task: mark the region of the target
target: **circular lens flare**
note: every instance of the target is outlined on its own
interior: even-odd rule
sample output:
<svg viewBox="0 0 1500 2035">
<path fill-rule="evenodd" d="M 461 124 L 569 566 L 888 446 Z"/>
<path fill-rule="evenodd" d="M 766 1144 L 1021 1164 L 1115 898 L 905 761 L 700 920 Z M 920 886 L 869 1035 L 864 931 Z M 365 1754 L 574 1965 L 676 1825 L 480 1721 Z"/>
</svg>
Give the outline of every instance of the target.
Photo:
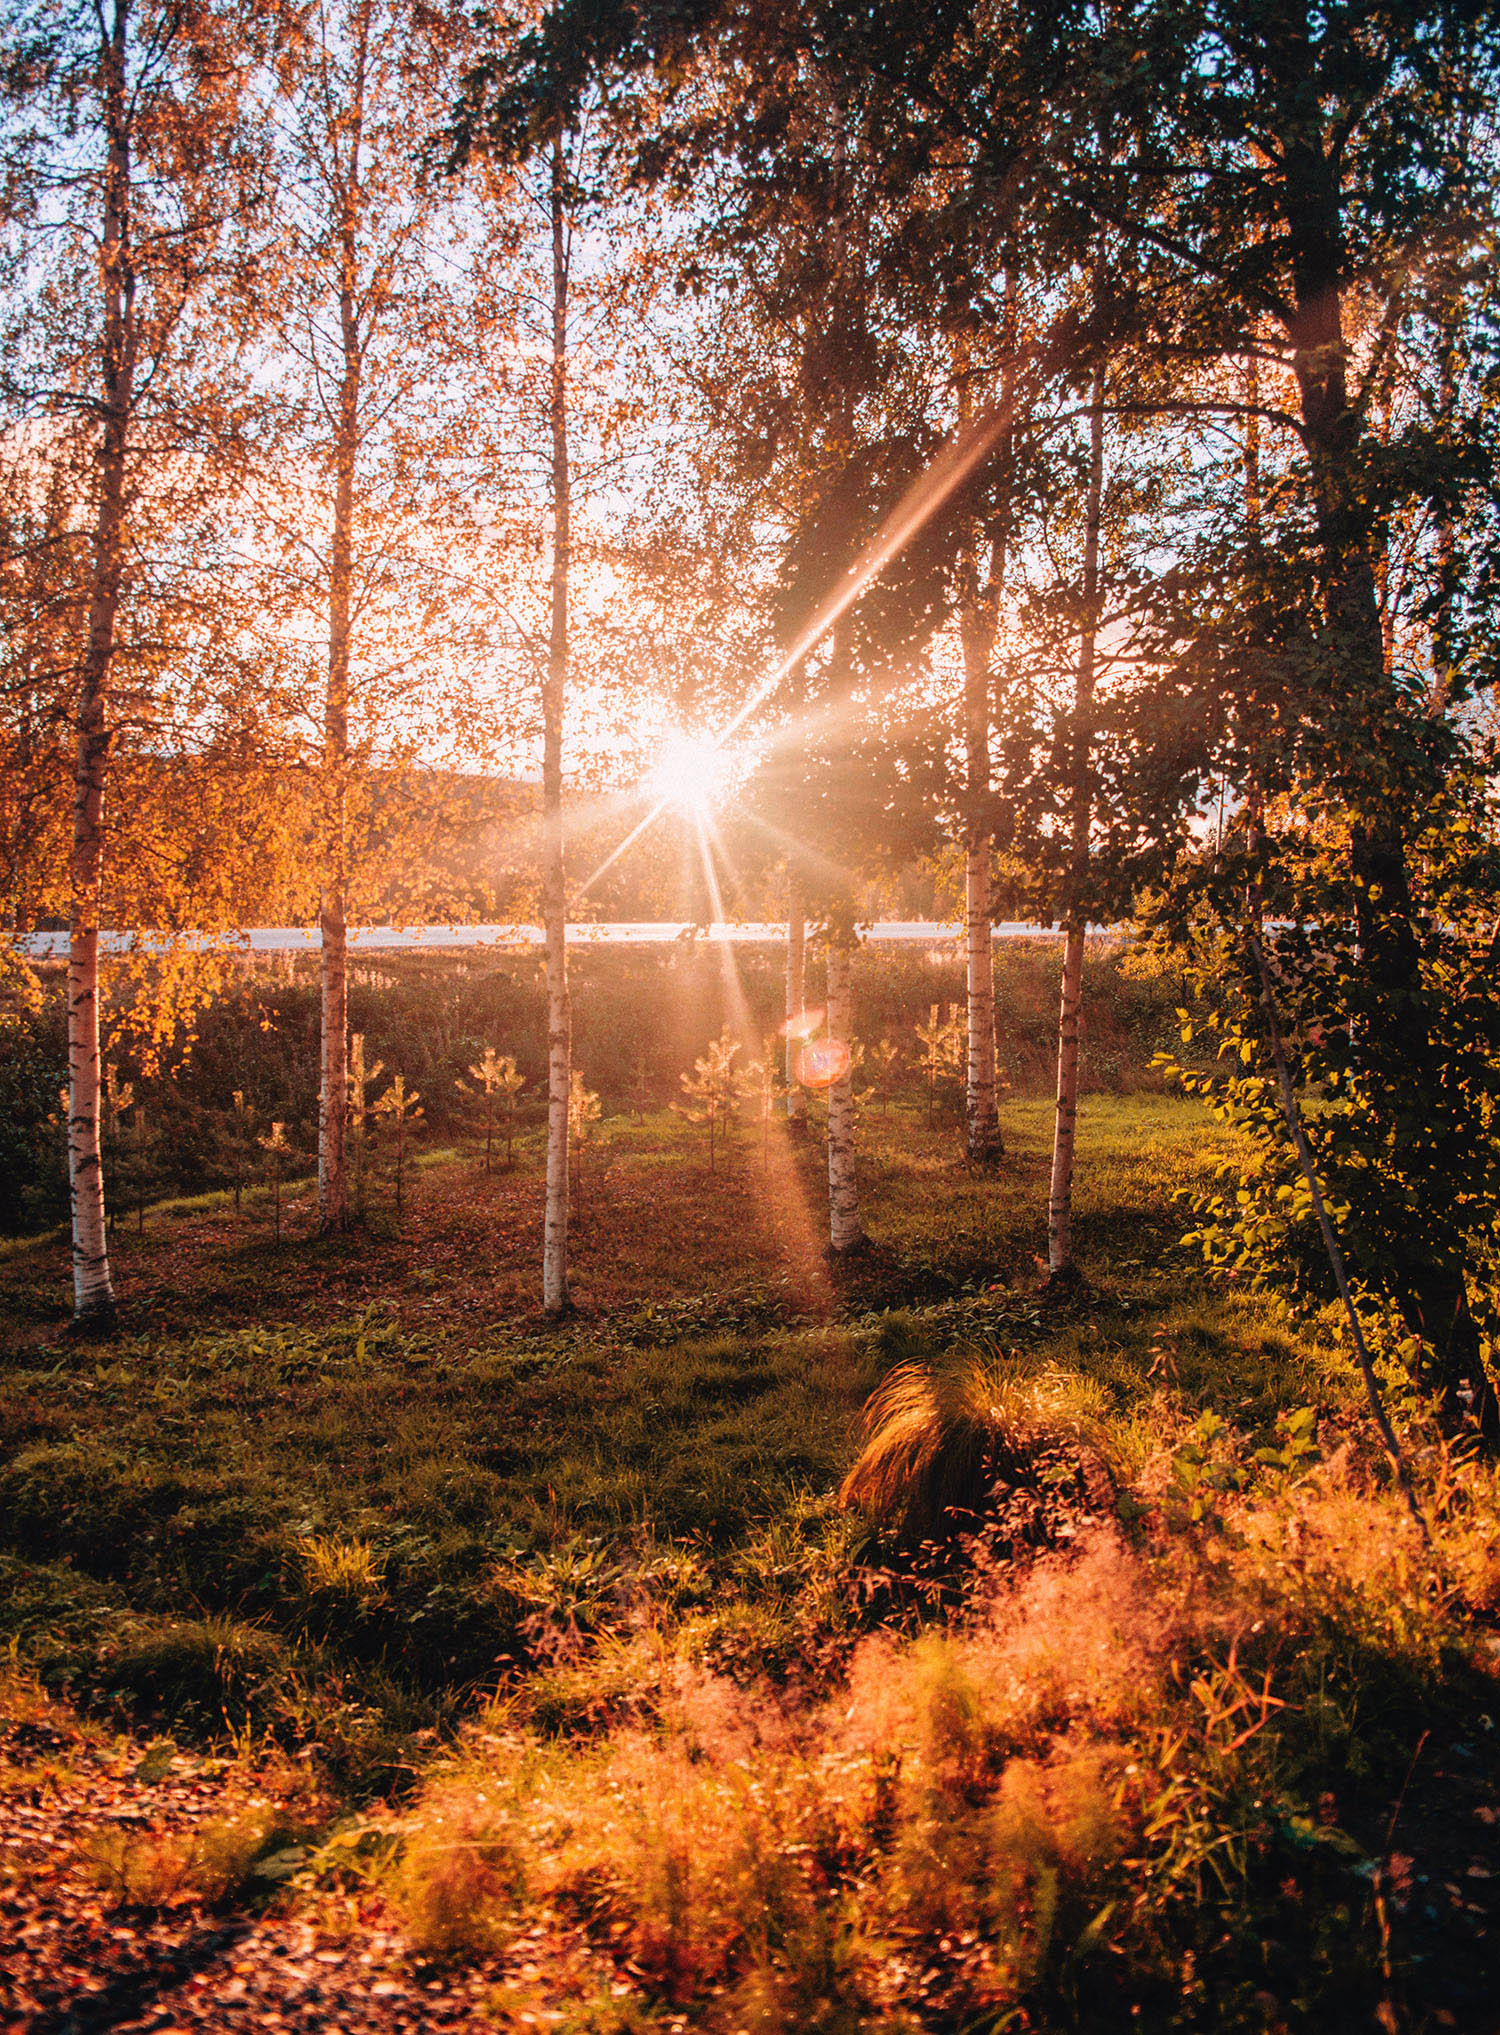
<svg viewBox="0 0 1500 2035">
<path fill-rule="evenodd" d="M 811 1089 L 831 1087 L 847 1075 L 850 1065 L 850 1051 L 846 1042 L 831 1038 L 808 1041 L 800 1054 L 798 1074 L 801 1084 Z"/>
<path fill-rule="evenodd" d="M 648 787 L 654 798 L 694 817 L 707 817 L 728 793 L 733 772 L 733 761 L 719 745 L 708 738 L 679 731 L 668 736 L 649 775 Z"/>
</svg>

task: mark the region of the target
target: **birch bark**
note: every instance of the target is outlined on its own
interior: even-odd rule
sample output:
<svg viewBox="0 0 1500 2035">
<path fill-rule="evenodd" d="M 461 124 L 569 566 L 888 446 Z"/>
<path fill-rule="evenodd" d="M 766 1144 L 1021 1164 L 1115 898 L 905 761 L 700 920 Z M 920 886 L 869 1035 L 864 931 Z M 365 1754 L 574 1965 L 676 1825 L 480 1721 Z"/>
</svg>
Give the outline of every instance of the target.
<svg viewBox="0 0 1500 2035">
<path fill-rule="evenodd" d="M 828 1093 L 828 1159 L 831 1250 L 840 1254 L 852 1251 L 863 1242 L 855 1162 L 854 1111 L 851 1073 L 846 1063 L 842 1076 L 831 1084 Z M 837 937 L 830 939 L 827 951 L 827 1022 L 829 1038 L 848 1049 L 852 1046 L 852 964 L 850 947 Z"/>
<path fill-rule="evenodd" d="M 803 1043 L 797 1031 L 805 1006 L 806 941 L 805 917 L 800 884 L 794 872 L 789 871 L 787 896 L 788 910 L 785 993 L 786 1034 L 785 1041 L 786 1114 L 789 1132 L 799 1138 L 805 1138 L 807 1131 L 807 1098 L 800 1079 L 800 1057 Z"/>
<path fill-rule="evenodd" d="M 116 1310 L 108 1256 L 101 1144 L 101 1065 L 99 1023 L 99 930 L 104 847 L 104 794 L 110 739 L 107 705 L 123 576 L 126 475 L 138 348 L 132 238 L 130 108 L 125 82 L 129 0 L 116 0 L 102 54 L 107 150 L 99 272 L 103 306 L 102 430 L 98 453 L 99 479 L 86 636 L 77 709 L 67 1015 L 69 1082 L 68 1146 L 75 1323 L 105 1329 L 113 1327 Z"/>
<path fill-rule="evenodd" d="M 356 18 L 356 52 L 348 120 L 348 153 L 339 193 L 338 250 L 341 369 L 334 433 L 335 496 L 330 555 L 328 665 L 324 736 L 325 843 L 320 920 L 321 1047 L 318 1168 L 319 1224 L 324 1233 L 344 1230 L 350 1221 L 347 1138 L 349 1104 L 347 970 L 348 843 L 347 838 L 348 733 L 353 524 L 364 348 L 360 317 L 357 235 L 361 192 L 365 74 L 370 10 L 362 7 Z"/>
<path fill-rule="evenodd" d="M 1085 880 L 1087 876 L 1092 805 L 1090 783 L 1091 719 L 1095 692 L 1099 606 L 1099 546 L 1103 496 L 1105 374 L 1102 365 L 1095 369 L 1090 393 L 1088 478 L 1086 491 L 1082 595 L 1083 612 L 1069 748 L 1070 794 L 1068 888 L 1060 1007 L 1056 1118 L 1048 1207 L 1048 1278 L 1061 1283 L 1076 1277 L 1072 1213 L 1072 1190 L 1078 1106 L 1082 971 L 1086 916 Z"/>
<path fill-rule="evenodd" d="M 967 813 L 965 851 L 966 996 L 967 1021 L 966 1144 L 971 1163 L 993 1169 L 1003 1154 L 997 1104 L 997 1072 L 991 912 L 991 870 L 992 838 L 988 815 L 991 780 L 990 747 L 990 674 L 996 630 L 993 603 L 979 591 L 977 561 L 970 555 L 961 599 L 960 632 L 965 674 L 964 697 Z"/>
<path fill-rule="evenodd" d="M 571 1067 L 571 1018 L 565 943 L 567 897 L 562 797 L 562 736 L 569 654 L 570 489 L 568 430 L 568 245 L 563 147 L 559 138 L 551 149 L 550 208 L 553 295 L 550 399 L 553 542 L 549 655 L 543 690 L 543 820 L 544 842 L 543 903 L 547 979 L 549 1067 L 547 1156 L 543 1256 L 543 1301 L 547 1314 L 561 1315 L 569 1304 L 567 1273 L 569 1206 L 569 1110 Z"/>
</svg>

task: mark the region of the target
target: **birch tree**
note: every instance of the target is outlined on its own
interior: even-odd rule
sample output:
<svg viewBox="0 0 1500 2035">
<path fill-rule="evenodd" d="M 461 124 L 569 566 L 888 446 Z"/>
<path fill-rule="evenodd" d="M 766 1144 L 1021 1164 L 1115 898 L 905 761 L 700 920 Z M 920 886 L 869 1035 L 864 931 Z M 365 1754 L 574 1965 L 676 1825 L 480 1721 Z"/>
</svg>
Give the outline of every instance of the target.
<svg viewBox="0 0 1500 2035">
<path fill-rule="evenodd" d="M 1005 423 L 995 459 L 995 478 L 988 513 L 969 517 L 960 532 L 956 592 L 958 630 L 963 672 L 963 811 L 967 1046 L 965 1120 L 967 1154 L 971 1163 L 987 1170 L 998 1164 L 1004 1149 L 998 1116 L 998 1077 L 992 927 L 992 878 L 994 831 L 991 731 L 996 709 L 996 648 L 1015 511 L 1016 460 L 1017 288 L 1014 272 L 1007 274 L 999 339 L 1000 363 L 994 394 Z M 958 349 L 960 423 L 972 422 L 976 393 L 972 344 L 965 338 Z"/>
<path fill-rule="evenodd" d="M 445 529 L 439 478 L 449 396 L 446 353 L 457 306 L 435 253 L 435 229 L 452 195 L 427 183 L 417 160 L 441 108 L 447 55 L 425 11 L 402 0 L 324 0 L 310 11 L 297 67 L 295 99 L 281 139 L 285 255 L 281 289 L 283 341 L 299 375 L 304 417 L 298 463 L 263 490 L 266 518 L 280 534 L 286 608 L 323 675 L 311 718 L 320 808 L 316 854 L 320 946 L 319 1227 L 337 1232 L 351 1221 L 347 1142 L 349 1113 L 347 970 L 348 917 L 368 837 L 371 769 L 390 775 L 421 752 L 441 663 L 460 649 L 452 581 L 440 561 Z"/>
<path fill-rule="evenodd" d="M 77 631 L 64 660 L 73 739 L 71 840 L 66 883 L 70 929 L 67 1002 L 69 1159 L 75 1322 L 107 1329 L 115 1318 L 101 1152 L 100 935 L 110 847 L 106 802 L 113 749 L 148 722 L 173 681 L 141 613 L 169 576 L 146 566 L 152 542 L 168 557 L 191 521 L 203 548 L 205 510 L 234 463 L 248 315 L 249 229 L 258 182 L 249 96 L 265 82 L 256 62 L 276 36 L 277 17 L 243 21 L 237 9 L 160 7 L 154 0 L 105 0 L 95 6 L 11 7 L 4 22 L 7 87 L 6 279 L 10 287 L 4 382 L 12 469 L 71 462 L 79 492 L 70 514 L 79 535 Z"/>
<path fill-rule="evenodd" d="M 1072 1215 L 1072 1189 L 1078 1108 L 1083 966 L 1086 935 L 1090 833 L 1092 822 L 1092 718 L 1094 712 L 1100 615 L 1100 538 L 1105 476 L 1105 370 L 1101 363 L 1093 370 L 1087 403 L 1087 448 L 1077 665 L 1064 747 L 1066 762 L 1066 870 L 1062 917 L 1064 936 L 1058 1038 L 1056 1113 L 1047 1212 L 1048 1281 L 1061 1283 L 1076 1277 Z"/>
<path fill-rule="evenodd" d="M 566 952 L 567 884 L 563 806 L 563 730 L 569 668 L 569 610 L 571 551 L 571 488 L 569 458 L 568 403 L 570 234 L 567 210 L 567 166 L 562 136 L 553 136 L 547 159 L 548 219 L 551 255 L 551 340 L 549 416 L 551 440 L 550 499 L 552 538 L 548 648 L 543 694 L 543 901 L 548 1011 L 548 1118 L 543 1253 L 543 1306 L 552 1317 L 568 1308 L 569 1152 L 571 1073 L 571 1011 Z"/>
</svg>

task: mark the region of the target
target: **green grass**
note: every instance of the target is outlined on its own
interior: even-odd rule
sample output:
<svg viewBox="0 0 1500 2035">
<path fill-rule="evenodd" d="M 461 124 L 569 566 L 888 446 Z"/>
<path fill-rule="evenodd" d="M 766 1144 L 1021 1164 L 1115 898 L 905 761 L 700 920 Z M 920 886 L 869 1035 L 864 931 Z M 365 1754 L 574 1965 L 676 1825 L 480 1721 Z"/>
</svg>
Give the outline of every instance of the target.
<svg viewBox="0 0 1500 2035">
<path fill-rule="evenodd" d="M 54 1343 L 9 1364 L 0 1391 L 8 1448 L 0 1476 L 0 1557 L 11 1573 L 3 1626 L 53 1678 L 200 1730 L 219 1722 L 214 1694 L 149 1665 L 173 1624 L 256 1635 L 257 1678 L 226 1666 L 222 1709 L 296 1732 L 330 1687 L 361 1679 L 359 1734 L 370 1736 L 369 1712 L 428 1723 L 497 1680 L 497 1659 L 517 1650 L 517 1603 L 496 1572 L 587 1536 L 691 1543 L 722 1564 L 810 1493 L 828 1493 L 848 1463 L 855 1413 L 882 1369 L 892 1306 L 930 1339 L 984 1335 L 1088 1369 L 1123 1417 L 1151 1392 L 1152 1329 L 1164 1319 L 1183 1343 L 1182 1390 L 1194 1404 L 1233 1365 L 1264 1418 L 1305 1391 L 1295 1364 L 1267 1365 L 1275 1334 L 1255 1311 L 1209 1298 L 1178 1259 L 1164 1289 L 1160 1253 L 1172 1229 L 1170 1193 L 1219 1136 L 1197 1113 L 1166 1099 L 1091 1102 L 1080 1139 L 1079 1236 L 1087 1259 L 1114 1252 L 1109 1297 L 1077 1322 L 1043 1323 L 1028 1290 L 1048 1111 L 1027 1103 L 1007 1112 L 1012 1158 L 994 1183 L 970 1176 L 955 1161 L 952 1136 L 904 1115 L 868 1123 L 867 1212 L 879 1259 L 820 1320 L 777 1320 L 779 1290 L 752 1266 L 723 1294 L 690 1290 L 550 1330 L 532 1320 L 442 1313 L 423 1327 L 405 1317 L 423 1265 L 392 1267 L 383 1293 L 380 1239 L 352 1247 L 374 1260 L 373 1294 L 362 1307 L 276 1318 L 277 1252 L 251 1219 L 187 1275 L 195 1289 L 230 1283 L 239 1320 L 190 1333 L 146 1329 L 100 1348 Z M 370 1543 L 383 1567 L 378 1589 L 314 1602 L 302 1551 L 317 1536 Z M 670 1118 L 617 1128 L 613 1175 L 694 1155 L 693 1134 Z M 148 1265 L 228 1202 L 210 1197 L 162 1211 L 144 1246 Z M 710 1209 L 725 1189 L 704 1177 L 697 1192 Z M 735 1163 L 755 1191 L 754 1155 L 744 1148 Z M 1150 1320 L 1139 1296 L 1163 1287 Z M 456 1162 L 434 1155 L 429 1182 Z M 442 1222 L 441 1193 L 424 1219 Z"/>
<path fill-rule="evenodd" d="M 1154 2026 L 1292 2027 L 1338 1998 L 1341 1968 L 1363 2014 L 1396 1995 L 1370 1921 L 1368 1869 L 1420 1734 L 1468 1743 L 1488 1689 L 1475 1652 L 1497 1588 L 1493 1472 L 1456 1466 L 1419 1424 L 1411 1436 L 1440 1547 L 1423 1558 L 1401 1525 L 1338 1348 L 1254 1295 L 1208 1285 L 1180 1246 L 1176 1194 L 1224 1158 L 1228 1134 L 1182 1100 L 1090 1097 L 1080 1122 L 1076 1228 L 1087 1285 L 1062 1305 L 1037 1294 L 1051 1108 L 1011 1103 L 1006 1164 L 992 1181 L 964 1169 L 951 1131 L 903 1111 L 866 1120 L 862 1165 L 871 1254 L 843 1268 L 757 1224 L 764 1181 L 751 1140 L 712 1178 L 695 1132 L 669 1116 L 607 1125 L 609 1172 L 586 1188 L 578 1247 L 585 1311 L 553 1328 L 530 1298 L 536 1159 L 486 1181 L 468 1157 L 433 1157 L 404 1234 L 274 1247 L 259 1210 L 236 1228 L 223 1202 L 173 1210 L 121 1252 L 129 1332 L 92 1346 L 40 1329 L 62 1255 L 43 1239 L 3 1271 L 32 1324 L 0 1372 L 0 1634 L 53 1689 L 150 1730 L 307 1750 L 346 1803 L 420 1795 L 406 1862 L 390 1887 L 417 1941 L 461 1951 L 454 1911 L 474 1913 L 474 1948 L 505 1938 L 518 1881 L 490 1866 L 478 1891 L 445 1884 L 449 1823 L 474 1799 L 556 1800 L 517 1851 L 516 1873 L 570 1915 L 582 1885 L 633 1955 L 631 2012 L 702 2011 L 704 2027 L 1116 2026 L 1144 2001 Z M 1139 1626 L 1141 1693 L 1087 1699 L 1063 1679 L 1046 1727 L 988 1676 L 983 1606 L 924 1636 L 920 1601 L 870 1584 L 868 1532 L 834 1506 L 865 1398 L 891 1365 L 968 1344 L 996 1352 L 1009 1374 L 1058 1379 L 1098 1426 L 1120 1494 L 1119 1555 L 1097 1555 Z M 809 1819 L 833 1782 L 804 1785 L 786 1717 L 832 1771 L 923 1771 L 900 1735 L 851 1752 L 841 1723 L 877 1630 L 889 1627 L 891 1687 L 922 1717 L 974 1712 L 966 1780 L 846 1805 L 848 1824 L 794 1841 L 847 1936 L 816 1948 L 807 1866 L 726 1894 L 736 1746 L 760 1732 L 790 1819 Z M 699 1790 L 727 1964 L 641 1878 L 640 1857 L 578 1806 L 601 1773 L 620 1790 Z M 877 1976 L 889 1947 L 969 1938 L 1014 1946 L 979 1967 L 942 1952 L 945 1992 L 885 2000 Z M 1073 1930 L 1113 1946 L 1108 1974 L 1037 1944 L 1044 1882 Z M 1085 1601 L 1064 1591 L 1049 1644 L 1084 1658 L 1100 1645 Z M 1057 1791 L 1115 1835 L 1072 1865 Z M 681 1691 L 724 1687 L 748 1710 L 716 1737 Z M 1499 1781 L 1487 1744 L 1469 1754 L 1481 1800 Z M 1298 1408 L 1315 1411 L 1309 1455 L 1286 1454 Z M 758 1902 L 782 1915 L 779 1949 L 746 1920 Z M 818 1210 L 819 1154 L 799 1161 L 806 1206 Z M 1013 1886 L 1002 1915 L 978 1890 L 987 1871 Z M 643 1780 L 642 1719 L 667 1764 Z M 1018 1581 L 1015 1619 L 1048 1627 Z M 936 1884 L 916 1860 L 955 1846 Z"/>
</svg>

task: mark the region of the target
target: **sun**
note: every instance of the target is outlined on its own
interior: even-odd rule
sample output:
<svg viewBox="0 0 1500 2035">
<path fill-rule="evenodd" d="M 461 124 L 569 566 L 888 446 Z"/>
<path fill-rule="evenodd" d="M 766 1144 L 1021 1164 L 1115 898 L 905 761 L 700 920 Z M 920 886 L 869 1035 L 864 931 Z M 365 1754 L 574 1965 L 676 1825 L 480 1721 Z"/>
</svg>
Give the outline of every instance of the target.
<svg viewBox="0 0 1500 2035">
<path fill-rule="evenodd" d="M 709 738 L 676 730 L 665 739 L 648 779 L 648 790 L 657 801 L 698 819 L 707 818 L 728 794 L 734 773 L 734 761 L 720 745 Z"/>
</svg>

